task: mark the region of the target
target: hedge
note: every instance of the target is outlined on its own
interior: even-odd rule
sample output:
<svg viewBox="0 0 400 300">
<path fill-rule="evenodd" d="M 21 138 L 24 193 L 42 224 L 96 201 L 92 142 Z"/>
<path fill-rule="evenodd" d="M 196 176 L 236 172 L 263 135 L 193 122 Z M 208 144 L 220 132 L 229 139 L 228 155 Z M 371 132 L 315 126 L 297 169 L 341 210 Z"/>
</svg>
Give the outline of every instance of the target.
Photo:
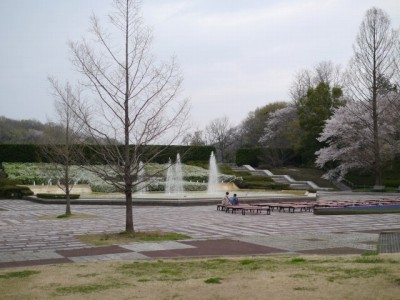
<svg viewBox="0 0 400 300">
<path fill-rule="evenodd" d="M 258 189 L 277 190 L 281 190 L 290 189 L 290 186 L 287 184 L 264 181 L 265 182 L 259 181 L 235 181 L 235 183 L 239 188 L 244 189 Z"/>
<path fill-rule="evenodd" d="M 41 151 L 39 145 L 29 144 L 19 145 L 21 144 L 0 144 L 0 162 L 40 162 L 41 154 L 40 156 Z"/>
<path fill-rule="evenodd" d="M 144 151 L 141 151 L 144 155 L 141 160 L 145 162 L 151 160 L 151 162 L 160 163 L 167 163 L 169 158 L 174 159 L 179 152 L 180 154 L 182 162 L 191 161 L 208 161 L 210 157 L 211 152 L 216 150 L 213 146 L 177 146 L 173 145 L 169 146 L 157 145 L 146 145 Z M 32 144 L 0 144 L 0 162 L 30 162 L 34 163 L 41 162 L 49 162 L 45 155 L 44 156 L 40 145 Z M 86 160 L 93 164 L 104 164 L 104 159 L 96 153 L 101 150 L 101 146 L 93 145 L 76 145 L 73 147 L 79 147 L 83 154 Z M 81 161 L 75 162 L 75 164 L 81 164 L 85 163 L 82 159 Z M 161 152 L 154 158 L 152 157 L 156 152 Z M 133 151 L 135 146 L 131 146 L 131 151 Z"/>
<path fill-rule="evenodd" d="M 389 187 L 400 187 L 400 180 L 392 179 L 384 179 L 383 181 L 383 185 Z"/>
<path fill-rule="evenodd" d="M 261 182 L 273 182 L 272 178 L 265 176 L 258 176 L 252 175 L 254 176 L 249 175 L 251 176 L 242 176 L 242 177 L 244 181 Z"/>
<path fill-rule="evenodd" d="M 207 185 L 206 184 L 196 183 L 190 183 L 190 182 L 184 184 L 184 192 L 204 191 L 208 190 L 207 189 Z M 147 191 L 152 192 L 165 192 L 165 185 L 160 183 L 161 184 L 149 184 L 147 187 Z"/>
<path fill-rule="evenodd" d="M 66 199 L 66 194 L 61 194 L 43 193 L 39 193 L 35 195 L 39 198 L 46 199 Z M 70 199 L 79 199 L 80 195 L 81 194 L 71 194 L 69 195 Z"/>
<path fill-rule="evenodd" d="M 14 198 L 21 199 L 25 196 L 30 196 L 34 194 L 28 187 L 22 186 L 18 186 L 6 185 L 0 187 L 0 197 L 3 198 Z"/>
</svg>

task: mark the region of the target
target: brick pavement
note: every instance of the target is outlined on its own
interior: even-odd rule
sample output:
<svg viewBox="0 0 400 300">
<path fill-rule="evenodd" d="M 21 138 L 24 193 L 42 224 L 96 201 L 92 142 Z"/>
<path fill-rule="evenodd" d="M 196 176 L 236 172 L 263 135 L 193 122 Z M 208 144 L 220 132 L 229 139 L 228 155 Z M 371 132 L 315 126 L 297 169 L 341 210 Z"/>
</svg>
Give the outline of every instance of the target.
<svg viewBox="0 0 400 300">
<path fill-rule="evenodd" d="M 94 250 L 82 251 L 92 247 L 75 239 L 75 235 L 90 233 L 117 232 L 125 229 L 125 206 L 86 205 L 77 205 L 72 207 L 73 213 L 92 215 L 92 218 L 72 219 L 46 219 L 45 216 L 64 214 L 65 205 L 44 205 L 21 200 L 0 200 L 0 267 L 45 263 L 78 262 L 118 259 L 148 259 L 152 257 L 226 255 L 298 253 L 312 254 L 325 253 L 353 254 L 376 249 L 380 231 L 400 229 L 400 214 L 361 215 L 341 216 L 316 216 L 311 213 L 280 213 L 275 211 L 268 215 L 252 215 L 230 214 L 216 210 L 215 206 L 197 206 L 175 207 L 150 206 L 134 207 L 134 217 L 135 229 L 140 231 L 151 230 L 173 231 L 191 236 L 196 245 L 191 245 L 191 241 L 148 243 L 137 243 L 121 246 L 124 250 L 109 249 L 107 253 L 98 253 Z M 213 247 L 222 249 L 231 245 L 228 241 L 236 241 L 235 249 L 209 251 Z M 81 249 L 81 254 L 70 256 L 67 251 Z"/>
</svg>

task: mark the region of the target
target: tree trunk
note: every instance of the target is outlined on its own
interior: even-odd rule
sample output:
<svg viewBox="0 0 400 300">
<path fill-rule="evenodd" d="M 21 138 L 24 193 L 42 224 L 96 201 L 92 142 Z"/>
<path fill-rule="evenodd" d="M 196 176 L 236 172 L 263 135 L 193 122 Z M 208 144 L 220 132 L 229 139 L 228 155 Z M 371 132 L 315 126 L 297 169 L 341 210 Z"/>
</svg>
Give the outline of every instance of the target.
<svg viewBox="0 0 400 300">
<path fill-rule="evenodd" d="M 130 189 L 127 185 L 127 188 L 125 192 L 126 202 L 126 232 L 134 232 L 133 219 L 133 212 L 132 205 L 133 207 L 132 200 L 132 188 L 130 185 Z"/>
<path fill-rule="evenodd" d="M 70 192 L 69 175 L 69 162 L 67 159 L 67 164 L 65 167 L 65 187 L 66 205 L 66 210 L 65 214 L 67 215 L 71 215 L 72 214 L 71 210 L 70 199 Z"/>
<path fill-rule="evenodd" d="M 372 106 L 373 128 L 373 135 L 374 143 L 373 147 L 374 151 L 374 165 L 375 183 L 376 187 L 381 185 L 381 174 L 382 172 L 381 167 L 380 150 L 378 120 L 378 112 L 377 105 L 378 89 L 377 76 L 378 78 L 377 69 L 377 50 L 376 31 L 374 26 L 373 35 L 372 64 L 373 69 L 372 70 Z"/>
<path fill-rule="evenodd" d="M 378 186 L 382 185 L 381 174 L 382 174 L 382 170 L 380 154 L 380 148 L 378 128 L 378 119 L 376 97 L 375 95 L 373 102 L 373 127 L 374 149 L 374 169 L 375 181 L 375 185 Z"/>
<path fill-rule="evenodd" d="M 124 122 L 125 130 L 124 134 L 125 142 L 124 156 L 125 160 L 125 166 L 124 170 L 125 174 L 125 186 L 126 208 L 126 232 L 134 232 L 133 218 L 132 189 L 131 164 L 132 162 L 130 156 L 129 145 L 130 129 L 129 131 L 130 124 L 129 111 L 129 36 L 130 32 L 129 23 L 129 5 L 126 5 L 126 18 L 125 41 L 125 97 L 124 106 L 125 118 Z"/>
<path fill-rule="evenodd" d="M 375 185 L 380 186 L 378 185 L 382 185 L 382 177 L 381 179 L 382 169 L 380 155 L 380 150 L 379 152 L 380 146 L 378 132 L 378 126 L 377 121 L 374 116 L 374 167 L 375 181 Z"/>
<path fill-rule="evenodd" d="M 70 184 L 66 183 L 66 210 L 65 214 L 67 215 L 71 215 L 72 214 L 71 209 L 70 200 L 70 196 L 69 185 Z"/>
</svg>

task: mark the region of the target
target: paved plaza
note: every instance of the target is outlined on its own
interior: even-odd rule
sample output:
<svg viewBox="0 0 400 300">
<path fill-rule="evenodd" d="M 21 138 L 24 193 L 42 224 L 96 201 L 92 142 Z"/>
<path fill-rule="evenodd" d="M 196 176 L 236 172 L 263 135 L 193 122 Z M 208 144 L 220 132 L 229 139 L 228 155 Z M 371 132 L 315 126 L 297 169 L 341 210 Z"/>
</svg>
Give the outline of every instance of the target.
<svg viewBox="0 0 400 300">
<path fill-rule="evenodd" d="M 217 211 L 215 205 L 197 206 L 142 206 L 134 207 L 134 219 L 135 229 L 139 231 L 156 230 L 177 232 L 191 236 L 191 240 L 139 243 L 105 247 L 96 247 L 79 242 L 74 236 L 89 233 L 118 232 L 125 229 L 125 207 L 116 205 L 73 205 L 72 213 L 89 215 L 94 217 L 71 219 L 54 219 L 44 217 L 59 215 L 65 213 L 65 205 L 45 205 L 22 200 L 0 200 L 0 267 L 27 266 L 27 265 L 108 260 L 131 260 L 170 257 L 200 257 L 234 255 L 283 255 L 320 254 L 356 254 L 376 250 L 381 232 L 400 230 L 400 214 L 318 216 L 308 212 L 301 212 L 292 213 L 272 211 L 270 215 L 263 214 L 253 215 L 234 214 Z"/>
</svg>

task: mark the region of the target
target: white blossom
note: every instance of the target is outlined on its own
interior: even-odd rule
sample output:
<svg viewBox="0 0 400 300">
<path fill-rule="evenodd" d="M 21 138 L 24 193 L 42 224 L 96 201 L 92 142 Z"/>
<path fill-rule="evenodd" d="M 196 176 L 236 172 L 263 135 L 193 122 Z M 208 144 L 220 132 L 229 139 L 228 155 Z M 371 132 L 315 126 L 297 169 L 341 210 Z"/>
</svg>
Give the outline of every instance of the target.
<svg viewBox="0 0 400 300">
<path fill-rule="evenodd" d="M 321 168 L 325 166 L 329 162 L 333 162 L 337 166 L 325 173 L 324 178 L 330 179 L 335 178 L 342 179 L 350 170 L 359 168 L 366 169 L 372 169 L 374 160 L 373 141 L 373 137 L 372 110 L 369 103 L 352 101 L 348 101 L 346 106 L 338 108 L 333 115 L 326 123 L 323 131 L 318 139 L 321 142 L 326 142 L 328 146 L 317 151 L 316 165 Z M 379 97 L 377 110 L 378 114 L 380 149 L 380 156 L 383 162 L 393 159 L 394 154 L 398 153 L 399 149 L 399 114 L 398 110 L 400 103 L 400 96 L 396 93 L 392 93 L 387 95 Z"/>
</svg>

